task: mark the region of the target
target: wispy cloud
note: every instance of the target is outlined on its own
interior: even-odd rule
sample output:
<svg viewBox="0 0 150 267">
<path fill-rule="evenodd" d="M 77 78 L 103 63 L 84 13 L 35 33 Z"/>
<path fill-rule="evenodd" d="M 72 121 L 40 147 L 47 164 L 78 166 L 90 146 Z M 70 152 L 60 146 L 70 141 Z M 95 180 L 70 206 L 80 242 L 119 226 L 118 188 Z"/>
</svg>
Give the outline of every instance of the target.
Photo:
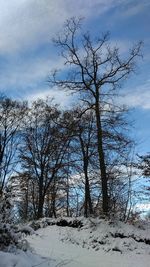
<svg viewBox="0 0 150 267">
<path fill-rule="evenodd" d="M 40 1 L 30 0 L 20 0 L 4 1 L 2 0 L 0 12 L 0 21 L 1 25 L 0 32 L 1 39 L 0 46 L 0 53 L 9 53 L 17 51 L 17 52 L 21 51 L 30 47 L 30 50 L 34 46 L 39 45 L 38 41 L 42 42 L 50 40 L 50 36 L 56 29 L 65 18 L 65 14 L 64 11 L 61 15 L 61 6 L 59 6 L 59 1 L 52 1 L 44 0 Z"/>
<path fill-rule="evenodd" d="M 10 0 L 12 1 L 0 0 L 0 34 L 1 38 L 0 43 L 0 54 L 4 54 L 18 52 L 22 51 L 26 49 L 31 49 L 36 47 L 40 43 L 49 42 L 54 33 L 58 31 L 62 25 L 62 24 L 68 17 L 75 16 L 84 16 L 87 18 L 94 15 L 98 15 L 107 11 L 111 8 L 120 4 L 121 0 L 94 0 L 96 1 L 88 0 L 72 0 L 74 1 L 66 0 L 65 1 L 59 0 L 54 1 L 52 0 L 44 0 L 40 1 L 32 0 Z"/>
<path fill-rule="evenodd" d="M 40 89 L 33 93 L 28 93 L 27 97 L 24 99 L 26 99 L 30 102 L 32 102 L 38 99 L 46 99 L 48 97 L 54 100 L 53 101 L 53 102 L 59 104 L 60 107 L 63 108 L 67 108 L 73 105 L 74 101 L 73 96 L 68 93 L 62 90 L 62 91 L 54 87 L 55 88 L 49 89 L 51 88 L 42 90 L 42 88 L 38 88 Z"/>
<path fill-rule="evenodd" d="M 39 82 L 44 88 L 44 85 L 47 86 L 48 77 L 50 73 L 50 70 L 54 68 L 62 68 L 63 66 L 63 62 L 62 58 L 58 58 L 54 57 L 47 55 L 41 56 L 40 54 L 33 58 L 29 56 L 24 60 L 21 59 L 23 58 L 18 57 L 14 60 L 10 60 L 1 68 L 0 77 L 0 87 L 1 91 L 5 91 L 9 90 L 10 91 L 14 89 L 14 88 L 18 89 L 20 95 L 29 89 L 30 91 L 33 86 L 33 90 L 34 89 L 39 86 Z"/>
<path fill-rule="evenodd" d="M 43 55 L 40 51 L 36 53 L 35 51 L 39 49 L 39 47 L 44 47 L 49 45 L 53 36 L 61 29 L 62 25 L 66 19 L 72 16 L 84 16 L 86 21 L 92 21 L 92 18 L 101 15 L 115 7 L 119 7 L 118 10 L 122 10 L 121 14 L 127 10 L 127 15 L 134 13 L 140 12 L 141 8 L 146 8 L 149 1 L 145 0 L 134 5 L 136 1 L 122 0 L 63 0 L 44 0 L 40 1 L 34 0 L 0 0 L 0 56 L 5 58 L 6 62 L 0 65 L 0 89 L 5 92 L 9 91 L 16 95 L 16 90 L 19 97 L 36 98 L 33 96 L 47 95 L 47 88 L 46 81 L 51 69 L 56 68 L 61 68 L 63 65 L 63 60 L 54 55 L 52 50 Z M 140 87 L 135 89 L 133 93 L 123 99 L 131 106 L 141 106 L 148 109 L 150 108 L 149 85 L 145 84 Z M 112 41 L 112 44 L 117 44 L 121 48 L 121 52 L 125 53 L 129 46 L 129 40 L 120 40 L 118 36 L 118 40 Z M 22 53 L 27 54 L 27 56 L 22 57 Z M 42 88 L 42 93 L 40 93 L 40 85 Z M 59 94 L 55 93 L 57 99 Z"/>
<path fill-rule="evenodd" d="M 39 83 L 45 83 L 51 69 L 56 68 L 62 68 L 62 59 L 57 58 L 53 55 L 53 51 L 44 54 L 39 51 L 36 53 L 39 48 L 50 45 L 51 39 L 61 28 L 66 19 L 72 16 L 81 16 L 86 17 L 86 20 L 101 13 L 103 13 L 110 9 L 115 5 L 119 4 L 121 0 L 94 0 L 96 1 L 88 0 L 72 0 L 74 1 L 66 0 L 65 1 L 59 0 L 54 1 L 52 0 L 44 0 L 40 1 L 34 0 L 14 0 L 8 1 L 4 0 L 0 0 L 0 57 L 5 57 L 5 63 L 0 63 L 0 90 L 5 92 L 14 90 L 18 91 L 18 96 L 22 94 L 27 95 L 27 91 L 39 87 Z M 27 54 L 27 56 L 22 56 L 22 54 Z"/>
<path fill-rule="evenodd" d="M 150 79 L 144 82 L 144 83 L 139 85 L 138 87 L 132 88 L 132 85 L 130 89 L 131 90 L 127 90 L 126 95 L 122 96 L 124 97 L 119 99 L 123 104 L 125 104 L 130 107 L 138 107 L 149 110 L 150 108 Z"/>
<path fill-rule="evenodd" d="M 146 0 L 142 0 L 144 1 L 131 1 L 122 9 L 124 10 L 122 14 L 123 16 L 128 17 L 138 15 L 138 14 L 143 12 L 143 11 L 149 7 L 150 7 L 150 2 Z"/>
</svg>

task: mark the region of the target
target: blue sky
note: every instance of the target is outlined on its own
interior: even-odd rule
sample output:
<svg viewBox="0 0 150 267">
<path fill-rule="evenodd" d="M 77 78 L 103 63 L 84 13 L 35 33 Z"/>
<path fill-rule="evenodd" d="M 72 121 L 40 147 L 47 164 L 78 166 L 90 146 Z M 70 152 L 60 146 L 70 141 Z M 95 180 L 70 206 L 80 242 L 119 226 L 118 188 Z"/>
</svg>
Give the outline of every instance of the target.
<svg viewBox="0 0 150 267">
<path fill-rule="evenodd" d="M 55 97 L 57 102 L 64 106 L 68 106 L 70 102 L 70 97 L 66 96 L 64 92 L 59 92 L 56 90 L 50 90 L 47 80 L 51 70 L 55 68 L 59 68 L 63 67 L 63 61 L 58 55 L 51 42 L 52 38 L 61 28 L 65 20 L 73 16 L 80 16 L 84 17 L 84 27 L 95 35 L 97 35 L 110 30 L 112 43 L 117 44 L 124 53 L 135 43 L 140 40 L 144 41 L 143 54 L 143 59 L 138 62 L 137 74 L 131 78 L 124 86 L 125 88 L 123 102 L 133 109 L 132 115 L 135 122 L 133 134 L 139 143 L 137 150 L 140 153 L 145 153 L 150 151 L 150 140 L 149 136 L 150 128 L 150 72 L 149 68 L 150 62 L 150 33 L 149 29 L 150 21 L 150 0 L 54 0 L 0 0 L 0 91 L 8 96 L 19 99 L 27 99 L 30 101 L 40 97 L 44 97 L 48 95 Z"/>
</svg>

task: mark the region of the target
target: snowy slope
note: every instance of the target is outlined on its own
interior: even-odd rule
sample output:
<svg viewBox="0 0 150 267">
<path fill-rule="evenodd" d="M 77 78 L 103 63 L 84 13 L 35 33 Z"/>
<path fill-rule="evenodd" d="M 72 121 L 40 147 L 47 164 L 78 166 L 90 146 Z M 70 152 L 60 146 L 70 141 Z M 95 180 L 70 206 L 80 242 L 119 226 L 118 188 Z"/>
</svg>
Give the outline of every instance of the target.
<svg viewBox="0 0 150 267">
<path fill-rule="evenodd" d="M 0 251 L 0 267 L 28 267 L 39 266 L 39 264 L 44 262 L 44 259 L 39 256 L 32 253 L 28 251 L 29 252 L 24 252 L 20 250 L 16 250 L 16 251 L 12 253 L 13 252 L 4 252 Z M 47 267 L 51 265 L 40 265 L 42 266 Z M 48 262 L 47 259 L 46 262 Z"/>
<path fill-rule="evenodd" d="M 27 237 L 26 238 L 32 248 L 32 252 L 25 252 L 17 251 L 17 255 L 0 252 L 0 267 L 33 267 L 37 266 L 46 267 L 59 267 L 63 266 L 72 267 L 130 267 L 134 266 L 139 267 L 148 267 L 150 260 L 150 245 L 142 242 L 149 239 L 149 230 L 144 230 L 119 222 L 113 223 L 102 220 L 83 220 L 84 226 L 80 228 L 62 227 L 54 225 L 39 229 L 36 233 Z"/>
<path fill-rule="evenodd" d="M 150 260 L 150 255 L 141 255 L 131 252 L 123 254 L 113 251 L 108 253 L 102 250 L 96 251 L 92 249 L 83 248 L 77 241 L 73 244 L 69 242 L 63 242 L 61 241 L 63 237 L 69 235 L 69 238 L 75 237 L 75 233 L 71 234 L 77 229 L 73 229 L 66 227 L 50 226 L 47 228 L 38 230 L 38 236 L 29 236 L 28 240 L 35 251 L 38 254 L 45 257 L 49 257 L 57 262 L 64 262 L 65 266 L 76 267 L 80 267 L 84 266 L 89 267 L 99 267 L 97 266 L 106 267 L 127 267 L 131 266 L 144 267 L 148 267 Z M 80 231 L 76 233 L 76 241 L 78 236 L 81 241 Z"/>
<path fill-rule="evenodd" d="M 144 243 L 143 240 L 148 240 L 150 236 L 149 230 L 141 230 L 138 228 L 119 222 L 113 223 L 102 220 L 87 220 L 83 220 L 84 225 L 82 228 L 60 227 L 53 225 L 37 231 L 38 235 L 33 235 L 28 238 L 29 243 L 36 253 L 42 256 L 51 258 L 52 259 L 61 265 L 61 261 L 66 266 L 75 267 L 79 266 L 96 267 L 100 266 L 105 267 L 121 267 L 125 266 L 128 267 L 133 265 L 139 267 L 148 267 L 150 260 L 150 245 Z M 120 239 L 119 235 L 124 236 Z"/>
</svg>

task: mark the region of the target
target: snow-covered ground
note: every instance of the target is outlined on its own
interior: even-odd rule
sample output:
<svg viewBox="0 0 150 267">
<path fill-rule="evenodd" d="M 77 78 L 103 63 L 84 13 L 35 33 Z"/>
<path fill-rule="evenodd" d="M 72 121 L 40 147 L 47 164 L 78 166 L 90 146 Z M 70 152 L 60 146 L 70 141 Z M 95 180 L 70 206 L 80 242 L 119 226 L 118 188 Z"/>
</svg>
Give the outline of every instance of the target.
<svg viewBox="0 0 150 267">
<path fill-rule="evenodd" d="M 26 238 L 30 245 L 32 252 L 28 251 L 29 252 L 16 251 L 16 254 L 0 252 L 0 267 L 33 267 L 37 266 L 46 267 L 59 267 L 63 266 L 72 267 L 130 267 L 134 266 L 139 267 L 148 267 L 150 260 L 150 245 L 144 243 L 148 241 L 150 237 L 149 229 L 144 230 L 119 222 L 113 223 L 102 220 L 84 220 L 84 226 L 80 228 L 62 227 L 54 225 L 39 229 L 33 234 L 27 237 Z"/>
<path fill-rule="evenodd" d="M 25 252 L 24 252 L 20 250 L 17 250 L 13 252 L 4 252 L 0 251 L 0 267 L 29 267 L 40 266 L 39 264 L 45 260 L 41 258 L 42 257 L 35 254 L 30 252 L 31 251 Z M 41 267 L 47 267 L 52 265 L 41 265 Z"/>
</svg>

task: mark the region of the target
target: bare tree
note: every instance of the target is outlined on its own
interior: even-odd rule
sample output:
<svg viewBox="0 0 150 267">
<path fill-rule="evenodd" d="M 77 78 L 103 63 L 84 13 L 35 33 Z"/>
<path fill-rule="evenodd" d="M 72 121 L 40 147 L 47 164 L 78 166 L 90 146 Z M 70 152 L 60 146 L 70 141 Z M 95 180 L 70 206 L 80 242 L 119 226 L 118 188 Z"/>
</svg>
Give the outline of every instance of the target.
<svg viewBox="0 0 150 267">
<path fill-rule="evenodd" d="M 13 171 L 17 161 L 15 155 L 16 157 L 17 148 L 19 143 L 19 139 L 21 127 L 21 124 L 25 114 L 26 108 L 26 103 L 22 103 L 17 101 L 14 101 L 6 97 L 1 96 L 0 99 L 0 192 L 2 192 L 4 188 L 7 176 Z"/>
<path fill-rule="evenodd" d="M 84 177 L 84 213 L 85 217 L 87 217 L 91 214 L 93 214 L 93 208 L 91 196 L 90 181 L 90 174 L 91 168 L 93 173 L 94 173 L 92 166 L 93 161 L 92 163 L 93 158 L 96 154 L 95 131 L 95 120 L 94 115 L 92 110 L 86 113 L 85 114 L 83 109 L 79 107 L 78 107 L 71 111 L 70 112 L 70 121 L 73 121 L 75 129 L 74 128 L 74 133 L 73 144 L 77 160 L 76 165 L 76 171 L 78 170 L 79 174 Z"/>
<path fill-rule="evenodd" d="M 47 192 L 49 188 L 55 180 L 57 175 L 63 164 L 64 155 L 68 145 L 68 140 L 67 136 L 61 130 L 58 122 L 60 113 L 56 107 L 51 105 L 46 101 L 39 100 L 39 101 L 33 103 L 32 107 L 29 111 L 24 130 L 22 141 L 22 147 L 20 150 L 20 155 L 22 170 L 26 172 L 30 178 L 36 185 L 38 192 L 38 197 L 37 218 L 43 217 L 43 206 L 45 201 L 45 197 Z"/>
<path fill-rule="evenodd" d="M 61 78 L 56 70 L 50 79 L 50 83 L 63 89 L 80 93 L 83 101 L 86 106 L 85 109 L 93 109 L 95 113 L 97 136 L 97 145 L 99 160 L 99 166 L 101 174 L 102 193 L 103 203 L 103 212 L 107 214 L 109 209 L 108 200 L 108 180 L 104 147 L 104 136 L 102 120 L 102 111 L 109 112 L 110 108 L 117 112 L 117 109 L 113 102 L 113 98 L 116 94 L 116 89 L 120 86 L 121 82 L 125 79 L 134 71 L 135 63 L 135 59 L 140 56 L 141 46 L 141 42 L 137 44 L 130 50 L 129 54 L 126 58 L 122 58 L 117 47 L 111 47 L 109 40 L 109 35 L 106 34 L 99 38 L 93 40 L 89 33 L 79 35 L 81 27 L 81 19 L 77 20 L 74 17 L 66 22 L 63 33 L 57 36 L 54 42 L 61 50 L 61 54 L 64 59 L 64 64 L 68 66 L 66 77 Z"/>
</svg>

